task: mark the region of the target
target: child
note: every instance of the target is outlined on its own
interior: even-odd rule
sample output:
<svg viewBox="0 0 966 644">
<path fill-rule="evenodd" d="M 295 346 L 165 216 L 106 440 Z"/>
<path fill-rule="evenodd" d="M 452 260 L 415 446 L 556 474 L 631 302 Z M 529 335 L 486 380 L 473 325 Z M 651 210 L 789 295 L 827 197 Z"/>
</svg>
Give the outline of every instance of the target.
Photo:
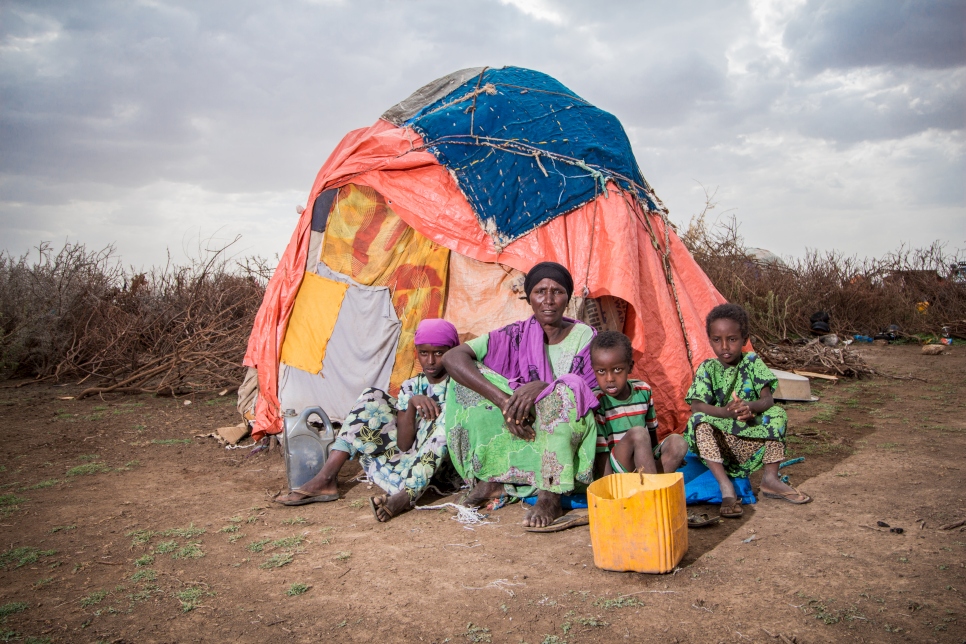
<svg viewBox="0 0 966 644">
<path fill-rule="evenodd" d="M 712 472 L 720 487 L 722 496 L 720 516 L 737 519 L 743 512 L 730 477 L 746 476 L 765 466 L 760 490 L 765 497 L 781 499 L 796 504 L 803 504 L 812 501 L 809 496 L 782 482 L 778 475 L 779 464 L 785 453 L 785 432 L 787 417 L 784 410 L 774 404 L 773 393 L 777 378 L 754 353 L 742 353 L 742 347 L 749 339 L 749 324 L 746 310 L 734 304 L 723 304 L 714 308 L 706 318 L 706 328 L 716 359 L 708 359 L 698 367 L 693 383 L 686 396 L 692 412 L 686 431 L 688 443 Z"/>
<path fill-rule="evenodd" d="M 658 424 L 649 385 L 643 381 L 627 379 L 633 366 L 631 342 L 628 337 L 617 331 L 605 331 L 596 336 L 590 346 L 591 361 L 598 385 L 595 391 L 600 405 L 596 412 L 598 427 L 595 467 L 596 478 L 614 473 L 639 472 L 651 473 L 675 471 L 682 463 L 687 451 L 687 443 L 679 434 L 671 434 L 658 444 L 656 437 Z"/>
<path fill-rule="evenodd" d="M 399 395 L 395 401 L 383 391 L 373 388 L 366 389 L 346 418 L 321 471 L 310 482 L 275 501 L 289 506 L 338 500 L 337 474 L 346 461 L 357 456 L 371 481 L 380 486 L 387 494 L 370 498 L 370 504 L 377 520 L 383 523 L 410 508 L 428 486 L 431 478 L 447 455 L 445 427 L 443 423 L 445 393 L 448 377 L 441 357 L 451 348 L 459 344 L 457 330 L 451 323 L 440 319 L 428 319 L 421 321 L 413 338 L 422 373 L 402 383 Z"/>
</svg>

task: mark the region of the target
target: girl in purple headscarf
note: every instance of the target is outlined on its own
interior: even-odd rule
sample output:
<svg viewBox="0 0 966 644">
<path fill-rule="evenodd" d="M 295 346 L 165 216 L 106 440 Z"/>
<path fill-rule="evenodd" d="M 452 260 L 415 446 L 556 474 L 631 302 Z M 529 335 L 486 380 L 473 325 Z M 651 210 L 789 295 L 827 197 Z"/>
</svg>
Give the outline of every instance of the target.
<svg viewBox="0 0 966 644">
<path fill-rule="evenodd" d="M 523 524 L 530 528 L 547 528 L 562 515 L 560 496 L 591 482 L 597 430 L 592 411 L 598 403 L 591 389 L 596 382 L 589 358 L 589 345 L 595 334 L 594 328 L 563 315 L 573 292 L 573 279 L 565 267 L 552 262 L 543 262 L 531 268 L 523 285 L 534 315 L 463 344 L 448 352 L 442 361 L 451 377 L 446 394 L 446 426 L 450 457 L 461 476 L 475 486 L 464 504 L 477 507 L 504 495 L 526 497 L 537 493 L 537 502 L 528 512 Z"/>
<path fill-rule="evenodd" d="M 457 330 L 450 322 L 439 319 L 426 319 L 418 325 L 414 338 L 415 350 L 423 372 L 402 383 L 397 399 L 376 388 L 365 389 L 348 415 L 333 445 L 328 459 L 319 474 L 300 488 L 276 499 L 280 504 L 292 506 L 338 500 L 337 474 L 348 459 L 357 457 L 372 482 L 385 490 L 386 494 L 370 498 L 370 505 L 377 520 L 384 522 L 410 508 L 423 492 L 447 455 L 446 435 L 444 426 L 445 392 L 449 378 L 442 361 L 443 354 L 459 344 Z"/>
</svg>

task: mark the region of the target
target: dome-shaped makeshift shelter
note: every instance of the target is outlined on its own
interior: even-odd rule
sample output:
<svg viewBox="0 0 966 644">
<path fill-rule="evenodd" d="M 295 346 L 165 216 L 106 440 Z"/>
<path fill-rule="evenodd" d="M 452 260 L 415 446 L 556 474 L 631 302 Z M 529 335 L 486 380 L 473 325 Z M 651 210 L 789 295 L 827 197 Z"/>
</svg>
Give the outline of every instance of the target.
<svg viewBox="0 0 966 644">
<path fill-rule="evenodd" d="M 532 70 L 508 67 L 465 69 L 432 82 L 384 113 L 373 126 L 348 133 L 319 171 L 294 233 L 269 284 L 244 357 L 259 393 L 253 407 L 255 437 L 281 431 L 280 410 L 320 405 L 335 419 L 342 419 L 362 389 L 371 385 L 393 392 L 419 369 L 413 355 L 413 334 L 420 319 L 441 316 L 453 322 L 465 339 L 531 315 L 522 299 L 522 274 L 539 261 L 552 260 L 569 267 L 575 279 L 574 313 L 600 328 L 623 330 L 633 341 L 636 376 L 653 386 L 662 432 L 683 430 L 689 411 L 683 399 L 696 365 L 712 355 L 704 330 L 704 316 L 723 299 L 687 251 L 666 218 L 668 213 L 641 174 L 624 131 L 616 117 L 591 105 L 551 77 Z"/>
</svg>

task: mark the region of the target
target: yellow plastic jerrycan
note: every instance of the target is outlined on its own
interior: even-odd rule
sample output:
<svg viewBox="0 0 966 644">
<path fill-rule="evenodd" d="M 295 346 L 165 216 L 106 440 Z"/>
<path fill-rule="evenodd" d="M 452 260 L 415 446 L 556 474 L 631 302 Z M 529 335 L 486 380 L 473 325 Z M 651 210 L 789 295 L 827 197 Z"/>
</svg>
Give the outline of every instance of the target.
<svg viewBox="0 0 966 644">
<path fill-rule="evenodd" d="M 591 537 L 595 566 L 606 570 L 651 573 L 665 573 L 674 569 L 688 550 L 688 527 L 683 475 L 676 472 L 668 474 L 612 474 L 596 481 L 587 488 Z"/>
</svg>

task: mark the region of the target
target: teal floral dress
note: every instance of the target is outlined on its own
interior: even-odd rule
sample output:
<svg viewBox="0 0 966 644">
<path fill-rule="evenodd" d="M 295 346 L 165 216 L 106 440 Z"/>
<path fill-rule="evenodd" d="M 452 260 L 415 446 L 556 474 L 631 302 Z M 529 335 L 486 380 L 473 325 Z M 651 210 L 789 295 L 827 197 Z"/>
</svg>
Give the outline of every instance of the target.
<svg viewBox="0 0 966 644">
<path fill-rule="evenodd" d="M 741 462 L 723 461 L 731 477 L 746 476 L 760 468 L 766 460 L 766 454 L 783 453 L 788 414 L 780 406 L 774 405 L 747 422 L 696 413 L 689 419 L 685 434 L 692 452 L 703 455 L 697 431 L 699 425 L 707 424 L 725 439 L 724 443 L 737 448 L 733 453 L 741 453 Z M 764 388 L 775 389 L 778 379 L 754 352 L 743 354 L 742 360 L 733 367 L 727 367 L 716 359 L 708 359 L 698 367 L 694 380 L 686 396 L 686 401 L 690 404 L 696 401 L 719 407 L 725 407 L 735 394 L 740 400 L 751 402 L 758 401 Z M 749 450 L 748 445 L 754 445 L 754 449 Z M 746 440 L 735 442 L 734 438 Z"/>
<path fill-rule="evenodd" d="M 402 383 L 399 396 L 395 399 L 379 389 L 371 388 L 365 390 L 347 416 L 342 428 L 331 449 L 348 452 L 351 458 L 357 458 L 371 480 L 390 495 L 405 490 L 409 495 L 411 503 L 420 497 L 447 458 L 444 403 L 448 377 L 435 385 L 430 383 L 423 373 Z M 434 422 L 416 417 L 416 436 L 413 446 L 407 451 L 401 451 L 397 446 L 396 415 L 408 409 L 411 398 L 417 395 L 424 395 L 434 400 L 440 407 L 440 414 Z"/>
</svg>

